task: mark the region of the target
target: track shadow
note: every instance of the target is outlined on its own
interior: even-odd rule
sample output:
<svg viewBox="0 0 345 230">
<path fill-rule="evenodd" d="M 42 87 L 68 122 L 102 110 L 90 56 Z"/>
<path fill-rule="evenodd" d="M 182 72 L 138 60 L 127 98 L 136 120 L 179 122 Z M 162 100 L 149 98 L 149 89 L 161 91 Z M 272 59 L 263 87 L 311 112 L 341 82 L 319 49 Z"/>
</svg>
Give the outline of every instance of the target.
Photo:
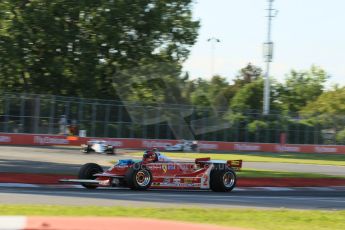
<svg viewBox="0 0 345 230">
<path fill-rule="evenodd" d="M 68 164 L 62 163 L 46 162 L 38 161 L 20 160 L 0 159 L 0 172 L 22 173 L 26 173 L 49 174 L 60 174 L 75 175 L 77 174 L 80 167 L 80 165 L 78 164 Z"/>
</svg>

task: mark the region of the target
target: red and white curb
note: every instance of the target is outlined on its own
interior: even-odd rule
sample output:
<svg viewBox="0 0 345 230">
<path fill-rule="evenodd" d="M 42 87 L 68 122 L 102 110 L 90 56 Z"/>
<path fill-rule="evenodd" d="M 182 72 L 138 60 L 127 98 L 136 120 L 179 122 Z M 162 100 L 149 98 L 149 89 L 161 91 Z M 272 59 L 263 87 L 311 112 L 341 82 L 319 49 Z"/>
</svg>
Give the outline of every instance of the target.
<svg viewBox="0 0 345 230">
<path fill-rule="evenodd" d="M 327 187 L 238 187 L 234 188 L 234 191 L 275 191 L 280 192 L 308 190 L 309 191 L 345 191 L 345 186 L 331 186 Z M 72 188 L 84 189 L 84 187 L 80 185 L 66 184 L 35 184 L 15 183 L 0 183 L 0 188 L 46 188 L 67 189 Z M 110 188 L 104 187 L 106 188 L 100 188 L 98 189 L 105 190 L 115 190 L 120 188 Z"/>
<path fill-rule="evenodd" d="M 26 217 L 22 216 L 5 216 L 1 217 L 0 215 L 0 230 L 18 230 L 25 229 L 27 220 Z"/>
<path fill-rule="evenodd" d="M 245 230 L 242 228 L 230 228 L 214 226 L 213 225 L 195 224 L 182 222 L 158 220 L 149 219 L 131 218 L 107 217 L 34 217 L 12 216 L 0 216 L 0 230 L 100 230 L 111 230 L 115 229 L 136 230 L 138 229 L 143 230 L 174 230 L 178 229 L 199 230 Z"/>
</svg>

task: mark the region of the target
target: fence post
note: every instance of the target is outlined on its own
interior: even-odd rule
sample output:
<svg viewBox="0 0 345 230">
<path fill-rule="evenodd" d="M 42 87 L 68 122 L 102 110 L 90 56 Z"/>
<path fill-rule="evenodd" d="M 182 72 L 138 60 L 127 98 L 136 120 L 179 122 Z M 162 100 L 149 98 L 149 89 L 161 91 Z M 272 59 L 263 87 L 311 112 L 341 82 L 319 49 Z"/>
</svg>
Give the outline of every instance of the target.
<svg viewBox="0 0 345 230">
<path fill-rule="evenodd" d="M 21 93 L 20 100 L 21 98 L 20 107 L 20 121 L 19 128 L 20 126 L 19 132 L 22 133 L 24 132 L 25 122 L 24 115 L 25 117 L 25 93 L 23 93 L 22 95 Z"/>
<path fill-rule="evenodd" d="M 108 136 L 108 126 L 110 114 L 110 106 L 111 105 L 107 104 L 105 114 L 104 130 L 104 132 L 103 136 L 106 137 Z"/>
<path fill-rule="evenodd" d="M 121 133 L 122 127 L 122 112 L 123 106 L 121 106 L 117 105 L 118 111 L 117 127 L 116 131 L 117 131 L 116 137 L 119 138 L 121 138 L 122 132 Z"/>
<path fill-rule="evenodd" d="M 143 131 L 142 136 L 143 134 L 142 138 L 147 139 L 147 125 L 145 125 L 145 124 L 147 117 L 147 111 L 148 110 L 144 109 L 144 113 L 143 117 L 142 128 Z"/>
<path fill-rule="evenodd" d="M 70 116 L 70 101 L 66 101 L 68 102 L 65 102 L 65 114 L 67 119 L 68 119 L 72 118 Z"/>
<path fill-rule="evenodd" d="M 5 104 L 4 113 L 4 132 L 8 132 L 8 125 L 10 113 L 10 96 L 5 94 L 4 100 Z"/>
<path fill-rule="evenodd" d="M 34 117 L 34 124 L 33 131 L 34 133 L 38 133 L 39 132 L 39 128 L 40 112 L 40 97 L 38 94 L 35 98 L 35 102 Z"/>
<path fill-rule="evenodd" d="M 160 123 L 161 122 L 155 124 L 155 139 L 161 139 L 159 138 L 160 132 Z M 160 113 L 161 107 L 158 107 L 157 111 L 156 109 L 156 117 L 160 117 Z"/>
<path fill-rule="evenodd" d="M 79 127 L 79 130 L 85 130 L 85 128 L 83 124 L 83 111 L 84 101 L 82 97 L 79 101 L 78 108 L 78 121 L 77 123 Z"/>
<path fill-rule="evenodd" d="M 49 125 L 49 126 L 48 130 L 49 134 L 53 134 L 54 121 L 55 113 L 55 96 L 52 96 L 51 99 L 50 105 L 51 103 L 50 110 Z"/>
<path fill-rule="evenodd" d="M 96 118 L 97 106 L 97 102 L 93 102 L 95 103 L 92 103 L 92 117 L 91 132 L 91 136 L 94 137 L 95 137 L 95 126 Z"/>
</svg>

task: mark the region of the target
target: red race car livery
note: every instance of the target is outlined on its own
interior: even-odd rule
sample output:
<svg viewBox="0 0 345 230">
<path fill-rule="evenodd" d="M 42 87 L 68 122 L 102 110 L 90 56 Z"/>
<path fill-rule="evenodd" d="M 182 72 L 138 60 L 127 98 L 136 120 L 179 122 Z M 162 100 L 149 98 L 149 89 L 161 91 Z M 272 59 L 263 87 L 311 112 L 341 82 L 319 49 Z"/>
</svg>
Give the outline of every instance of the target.
<svg viewBox="0 0 345 230">
<path fill-rule="evenodd" d="M 143 161 L 125 160 L 121 160 L 104 172 L 102 167 L 94 163 L 87 163 L 80 168 L 78 179 L 63 179 L 59 182 L 68 183 L 79 183 L 89 189 L 94 189 L 98 187 L 127 187 L 134 190 L 146 190 L 150 188 L 181 189 L 210 189 L 217 192 L 227 192 L 232 190 L 236 185 L 237 178 L 235 171 L 240 170 L 242 166 L 242 160 L 230 160 L 226 161 L 212 160 L 209 158 L 199 158 L 192 162 L 174 162 L 170 161 L 162 162 L 155 160 L 152 161 L 144 155 Z"/>
</svg>

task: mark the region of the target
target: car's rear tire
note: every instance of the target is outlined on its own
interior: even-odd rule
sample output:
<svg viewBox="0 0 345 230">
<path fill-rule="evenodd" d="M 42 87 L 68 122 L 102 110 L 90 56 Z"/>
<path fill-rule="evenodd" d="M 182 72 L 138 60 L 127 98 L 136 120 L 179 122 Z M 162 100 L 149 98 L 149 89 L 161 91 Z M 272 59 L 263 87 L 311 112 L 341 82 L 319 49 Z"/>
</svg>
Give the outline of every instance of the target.
<svg viewBox="0 0 345 230">
<path fill-rule="evenodd" d="M 87 146 L 83 146 L 81 150 L 81 152 L 85 153 L 86 154 L 90 153 L 91 151 L 91 146 L 89 145 L 85 145 Z"/>
<path fill-rule="evenodd" d="M 216 192 L 230 192 L 236 186 L 237 178 L 235 171 L 233 169 L 226 167 L 221 167 L 217 166 L 211 171 L 210 178 L 210 189 Z"/>
<path fill-rule="evenodd" d="M 106 154 L 111 155 L 115 155 L 116 153 L 116 149 L 112 146 L 108 146 L 105 152 Z"/>
<path fill-rule="evenodd" d="M 136 164 L 128 170 L 125 176 L 125 180 L 128 187 L 133 190 L 142 190 L 140 191 L 146 190 L 151 186 L 152 182 L 152 175 L 149 169 L 148 169 L 140 164 Z"/>
<path fill-rule="evenodd" d="M 84 164 L 80 169 L 78 175 L 78 179 L 89 179 L 91 180 L 96 179 L 96 176 L 93 176 L 94 174 L 103 172 L 103 168 L 97 164 L 95 163 L 86 163 L 88 164 Z M 98 187 L 97 185 L 82 183 L 81 185 L 88 189 L 94 189 Z"/>
</svg>

